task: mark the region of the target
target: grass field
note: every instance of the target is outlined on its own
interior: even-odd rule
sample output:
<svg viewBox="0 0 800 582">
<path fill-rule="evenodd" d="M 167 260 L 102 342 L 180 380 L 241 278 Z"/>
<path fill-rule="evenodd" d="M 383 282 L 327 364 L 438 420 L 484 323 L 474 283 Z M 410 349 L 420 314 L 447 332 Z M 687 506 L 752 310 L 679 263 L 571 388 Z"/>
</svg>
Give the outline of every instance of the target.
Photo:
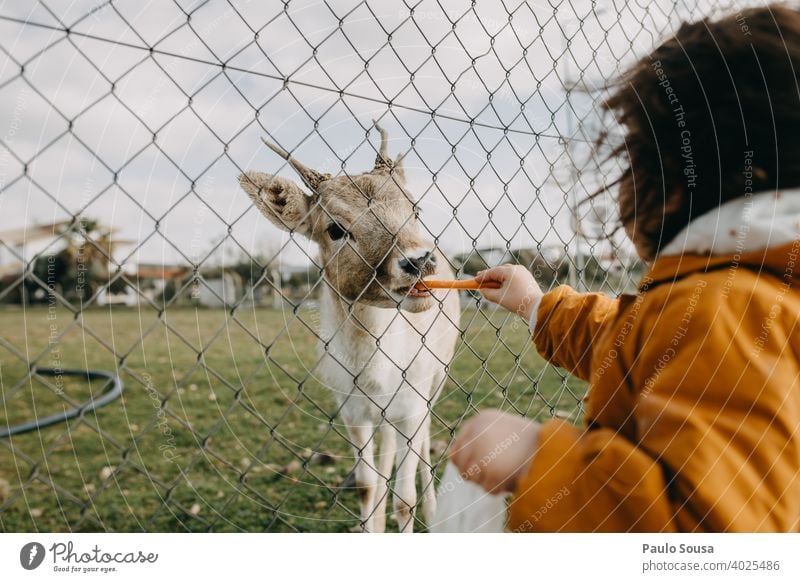
<svg viewBox="0 0 800 582">
<path fill-rule="evenodd" d="M 3 398 L 0 425 L 9 425 L 62 410 L 65 400 L 84 402 L 102 383 L 75 379 L 40 378 L 24 381 L 30 360 L 43 367 L 118 369 L 125 386 L 122 397 L 87 417 L 0 441 L 0 531 L 347 531 L 357 525 L 358 500 L 354 491 L 338 488 L 355 465 L 331 396 L 314 374 L 316 312 L 239 309 L 233 315 L 223 310 L 170 309 L 162 314 L 152 309 L 92 309 L 79 314 L 43 308 L 0 311 L 0 386 Z M 434 461 L 438 461 L 460 418 L 486 406 L 514 407 L 534 418 L 546 418 L 556 411 L 574 415 L 585 386 L 544 364 L 529 344 L 527 327 L 505 315 L 466 310 L 462 317 L 463 336 L 451 369 L 451 377 L 436 406 L 432 438 L 436 443 Z M 326 453 L 307 460 L 313 451 Z"/>
</svg>

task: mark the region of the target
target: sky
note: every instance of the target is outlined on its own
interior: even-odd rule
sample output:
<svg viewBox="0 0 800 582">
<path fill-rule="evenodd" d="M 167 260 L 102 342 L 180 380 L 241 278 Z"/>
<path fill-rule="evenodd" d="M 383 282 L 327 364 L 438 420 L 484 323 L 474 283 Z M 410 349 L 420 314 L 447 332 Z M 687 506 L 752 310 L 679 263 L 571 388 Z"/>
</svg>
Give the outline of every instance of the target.
<svg viewBox="0 0 800 582">
<path fill-rule="evenodd" d="M 360 173 L 372 167 L 380 137 L 370 128 L 375 118 L 389 131 L 391 154 L 405 153 L 408 188 L 420 201 L 423 224 L 448 255 L 486 247 L 516 248 L 572 244 L 575 222 L 569 210 L 608 174 L 593 163 L 587 144 L 601 127 L 614 127 L 597 115 L 598 87 L 653 48 L 683 20 L 735 10 L 749 2 L 700 0 L 683 2 L 495 0 L 449 0 L 405 2 L 339 0 L 195 1 L 20 1 L 0 2 L 0 231 L 36 224 L 50 224 L 82 214 L 114 227 L 116 237 L 131 241 L 114 255 L 120 263 L 223 262 L 242 250 L 301 266 L 316 254 L 314 245 L 279 231 L 258 214 L 235 180 L 241 170 L 257 170 L 296 178 L 284 162 L 260 143 L 263 136 L 279 144 L 308 165 L 329 173 Z M 576 83 L 591 91 L 565 91 Z"/>
</svg>

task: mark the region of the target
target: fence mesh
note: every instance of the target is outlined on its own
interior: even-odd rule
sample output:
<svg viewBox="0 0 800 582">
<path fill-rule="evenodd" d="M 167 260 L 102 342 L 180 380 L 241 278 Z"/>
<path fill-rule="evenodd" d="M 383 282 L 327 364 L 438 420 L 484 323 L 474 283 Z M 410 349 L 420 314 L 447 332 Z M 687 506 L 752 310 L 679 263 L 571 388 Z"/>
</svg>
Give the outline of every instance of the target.
<svg viewBox="0 0 800 582">
<path fill-rule="evenodd" d="M 0 529 L 46 531 L 345 531 L 362 527 L 352 474 L 359 460 L 337 402 L 319 372 L 320 298 L 326 287 L 318 248 L 298 234 L 278 230 L 259 214 L 237 183 L 238 174 L 253 169 L 298 180 L 287 163 L 260 144 L 264 136 L 317 170 L 337 176 L 355 175 L 371 168 L 381 140 L 372 119 L 390 132 L 389 152 L 404 155 L 408 190 L 417 198 L 422 228 L 460 277 L 503 261 L 524 264 L 546 288 L 562 283 L 615 294 L 632 288 L 642 269 L 616 229 L 612 200 L 579 203 L 615 171 L 591 154 L 592 139 L 610 122 L 597 115 L 601 87 L 685 20 L 736 10 L 743 2 L 444 0 L 388 2 L 346 0 L 41 2 L 5 2 L 0 9 L 4 62 L 0 71 L 0 303 L 0 381 L 3 421 L 9 427 L 75 409 L 75 417 L 34 431 L 0 437 Z M 558 414 L 579 421 L 584 385 L 536 357 L 526 324 L 462 293 L 458 343 L 440 395 L 431 412 L 430 467 L 439 472 L 459 422 L 478 409 L 493 405 L 541 420 Z M 125 388 L 119 398 L 95 410 L 85 406 L 112 388 L 108 380 L 69 370 L 104 370 L 119 376 Z"/>
</svg>

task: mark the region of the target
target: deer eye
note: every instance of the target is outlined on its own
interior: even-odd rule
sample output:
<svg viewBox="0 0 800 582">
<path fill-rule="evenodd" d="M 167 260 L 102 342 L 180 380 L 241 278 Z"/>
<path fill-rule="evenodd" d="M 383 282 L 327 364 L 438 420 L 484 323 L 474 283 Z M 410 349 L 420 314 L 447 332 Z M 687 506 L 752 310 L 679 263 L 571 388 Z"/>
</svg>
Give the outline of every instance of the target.
<svg viewBox="0 0 800 582">
<path fill-rule="evenodd" d="M 339 240 L 349 233 L 338 224 L 334 222 L 332 222 L 327 229 L 328 234 L 332 240 Z"/>
</svg>

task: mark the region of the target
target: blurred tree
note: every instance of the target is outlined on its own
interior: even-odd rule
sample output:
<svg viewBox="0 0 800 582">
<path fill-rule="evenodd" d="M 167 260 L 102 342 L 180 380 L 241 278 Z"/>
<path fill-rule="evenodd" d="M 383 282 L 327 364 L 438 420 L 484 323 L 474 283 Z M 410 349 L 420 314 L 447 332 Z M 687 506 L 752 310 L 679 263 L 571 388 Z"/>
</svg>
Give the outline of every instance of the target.
<svg viewBox="0 0 800 582">
<path fill-rule="evenodd" d="M 65 226 L 59 234 L 65 242 L 63 248 L 57 252 L 38 256 L 33 259 L 30 271 L 34 277 L 26 276 L 23 285 L 25 290 L 24 299 L 30 302 L 48 302 L 48 289 L 59 294 L 68 301 L 84 302 L 92 298 L 102 286 L 108 285 L 110 277 L 110 263 L 114 245 L 124 241 L 116 241 L 111 238 L 112 229 L 101 225 L 97 220 L 82 217 L 77 221 Z M 120 279 L 112 283 L 109 290 L 112 293 L 120 291 L 126 285 Z"/>
</svg>

